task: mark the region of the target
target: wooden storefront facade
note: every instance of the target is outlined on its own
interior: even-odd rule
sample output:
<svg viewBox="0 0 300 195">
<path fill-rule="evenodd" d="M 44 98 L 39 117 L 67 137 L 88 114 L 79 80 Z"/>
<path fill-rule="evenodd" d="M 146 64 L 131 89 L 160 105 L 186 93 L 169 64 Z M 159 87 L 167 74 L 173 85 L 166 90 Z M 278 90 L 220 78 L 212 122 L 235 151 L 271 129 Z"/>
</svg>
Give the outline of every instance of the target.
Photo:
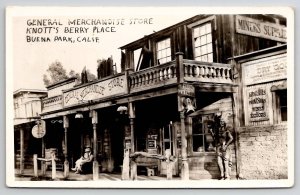
<svg viewBox="0 0 300 195">
<path fill-rule="evenodd" d="M 57 148 L 64 162 L 64 166 L 66 177 L 69 169 L 80 155 L 84 147 L 91 147 L 95 156 L 93 166 L 94 180 L 99 172 L 116 172 L 125 175 L 125 153 L 143 152 L 165 156 L 167 149 L 176 160 L 172 164 L 173 175 L 180 176 L 184 179 L 214 179 L 220 176 L 217 161 L 215 143 L 209 131 L 208 123 L 217 116 L 221 116 L 225 121 L 227 126 L 232 126 L 235 141 L 232 145 L 233 166 L 231 168 L 231 177 L 236 178 L 244 167 L 240 165 L 241 155 L 239 130 L 245 127 L 271 125 L 270 121 L 254 122 L 250 120 L 247 109 L 252 109 L 246 102 L 252 100 L 246 98 L 248 93 L 260 91 L 260 83 L 244 83 L 246 65 L 243 60 L 256 55 L 256 51 L 263 50 L 267 53 L 277 52 L 285 48 L 285 34 L 271 35 L 267 38 L 248 34 L 255 29 L 255 21 L 272 26 L 279 26 L 282 30 L 286 24 L 285 19 L 280 17 L 263 15 L 198 15 L 121 47 L 122 53 L 121 73 L 113 75 L 83 84 L 76 84 L 74 79 L 66 80 L 48 87 L 48 97 L 42 100 L 42 118 L 46 123 L 45 148 Z M 134 173 L 145 174 L 147 170 L 154 170 L 154 174 L 167 175 L 167 163 L 158 159 L 138 157 L 135 162 L 135 167 L 130 166 L 131 179 Z M 266 88 L 280 88 L 286 78 L 282 77 L 281 81 L 262 81 L 262 83 L 269 82 Z M 270 119 L 278 121 L 276 112 Z M 268 104 L 271 110 L 274 100 L 270 100 Z M 267 94 L 274 98 L 271 92 Z M 52 121 L 63 121 L 56 123 Z"/>
</svg>

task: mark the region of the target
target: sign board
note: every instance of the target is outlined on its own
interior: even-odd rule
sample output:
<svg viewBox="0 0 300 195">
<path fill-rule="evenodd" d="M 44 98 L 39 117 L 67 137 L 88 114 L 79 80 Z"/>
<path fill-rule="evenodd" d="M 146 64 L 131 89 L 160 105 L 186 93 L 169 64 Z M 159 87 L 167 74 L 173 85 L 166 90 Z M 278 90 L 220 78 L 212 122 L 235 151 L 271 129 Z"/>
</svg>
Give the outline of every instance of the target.
<svg viewBox="0 0 300 195">
<path fill-rule="evenodd" d="M 180 84 L 178 90 L 178 95 L 181 96 L 195 97 L 195 89 L 193 85 L 186 84 L 184 83 L 185 84 Z"/>
<path fill-rule="evenodd" d="M 125 93 L 126 91 L 126 82 L 125 75 L 121 75 L 123 76 L 120 76 L 98 82 L 69 91 L 63 93 L 63 103 L 64 107 L 66 107 L 84 103 L 91 100 L 95 100 L 112 96 Z"/>
<path fill-rule="evenodd" d="M 32 129 L 32 133 L 33 137 L 37 138 L 41 138 L 45 136 L 46 132 L 45 124 L 44 126 L 43 123 L 42 124 L 38 124 L 33 127 Z"/>
<path fill-rule="evenodd" d="M 148 149 L 156 149 L 156 140 L 148 140 Z"/>
<path fill-rule="evenodd" d="M 260 83 L 268 82 L 276 80 L 285 79 L 287 78 L 287 58 L 286 54 L 280 54 L 282 55 L 278 55 L 257 60 L 250 61 L 242 64 L 244 75 L 244 81 L 245 85 L 250 85 Z"/>
<path fill-rule="evenodd" d="M 268 39 L 281 42 L 287 42 L 286 27 L 278 24 L 266 22 L 259 20 L 237 15 L 236 18 L 235 22 L 236 26 L 236 32 L 242 34 Z"/>
<path fill-rule="evenodd" d="M 44 98 L 42 101 L 42 111 L 44 112 L 48 112 L 56 110 L 62 109 L 62 95 L 60 95 L 56 96 L 47 98 Z"/>
<path fill-rule="evenodd" d="M 248 94 L 246 94 L 248 101 L 246 103 L 248 107 L 249 121 L 253 122 L 256 121 L 264 121 L 269 120 L 268 113 L 268 104 L 269 100 L 268 100 L 266 87 L 265 85 L 263 86 L 247 88 L 246 93 Z"/>
</svg>

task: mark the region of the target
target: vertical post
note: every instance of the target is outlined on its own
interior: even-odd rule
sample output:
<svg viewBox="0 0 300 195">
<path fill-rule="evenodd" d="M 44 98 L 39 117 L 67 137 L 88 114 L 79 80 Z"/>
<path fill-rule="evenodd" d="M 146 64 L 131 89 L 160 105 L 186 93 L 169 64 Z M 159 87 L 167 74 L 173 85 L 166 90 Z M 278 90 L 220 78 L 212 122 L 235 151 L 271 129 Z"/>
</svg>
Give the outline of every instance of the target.
<svg viewBox="0 0 300 195">
<path fill-rule="evenodd" d="M 167 180 L 172 180 L 173 170 L 173 165 L 172 167 L 173 163 L 169 161 L 165 163 L 167 163 Z"/>
<path fill-rule="evenodd" d="M 20 132 L 20 174 L 22 175 L 24 172 L 24 131 L 21 127 Z"/>
<path fill-rule="evenodd" d="M 37 177 L 38 177 L 38 171 L 37 158 L 37 154 L 34 154 L 33 157 L 34 173 L 34 176 Z"/>
<path fill-rule="evenodd" d="M 94 155 L 93 164 L 93 180 L 98 180 L 99 176 L 99 165 L 97 159 L 97 127 L 98 119 L 98 115 L 96 110 L 92 110 L 91 113 L 92 111 L 92 116 L 93 132 L 93 157 Z"/>
<path fill-rule="evenodd" d="M 176 65 L 177 79 L 178 83 L 183 83 L 184 81 L 184 73 L 183 58 L 183 54 L 182 52 L 178 52 L 174 55 L 176 55 Z"/>
<path fill-rule="evenodd" d="M 51 159 L 52 169 L 52 179 L 55 179 L 56 177 L 56 164 L 55 157 L 56 159 L 55 153 L 52 153 Z"/>
<path fill-rule="evenodd" d="M 45 161 L 41 161 L 41 167 L 42 175 L 44 176 L 46 173 L 46 162 Z M 40 138 L 42 139 L 42 158 L 45 158 L 45 145 L 44 138 Z"/>
<path fill-rule="evenodd" d="M 131 160 L 130 163 L 131 171 L 130 169 L 131 176 L 131 180 L 137 180 L 137 165 L 135 161 L 133 160 Z"/>
<path fill-rule="evenodd" d="M 134 136 L 134 127 L 135 111 L 134 104 L 131 102 L 130 101 L 128 105 L 129 109 L 129 118 L 130 122 L 131 138 L 131 153 L 132 155 L 135 151 Z M 137 166 L 135 161 L 133 160 L 132 159 L 130 164 L 131 168 L 131 178 L 132 180 L 136 180 L 137 178 Z"/>
<path fill-rule="evenodd" d="M 125 86 L 126 92 L 127 94 L 130 93 L 130 88 L 131 86 L 130 81 L 129 74 L 133 72 L 133 69 L 129 68 L 127 68 L 125 72 L 126 83 Z"/>
<path fill-rule="evenodd" d="M 69 121 L 68 116 L 63 116 L 63 120 L 64 132 L 64 149 L 65 147 L 64 156 L 64 176 L 66 179 L 69 175 L 69 170 L 68 153 L 68 146 L 67 148 L 68 144 L 67 135 L 69 125 Z"/>
<path fill-rule="evenodd" d="M 172 167 L 173 163 L 170 161 L 171 153 L 171 149 L 167 149 L 166 151 L 165 149 L 165 155 L 167 159 L 166 162 L 166 169 L 167 175 L 166 173 L 167 177 L 167 180 L 172 180 L 173 170 L 173 165 Z"/>
<path fill-rule="evenodd" d="M 181 175 L 181 179 L 184 180 L 188 180 L 189 178 L 189 166 L 187 160 L 187 141 L 186 137 L 185 122 L 185 118 L 184 111 L 182 111 L 180 112 L 181 130 L 181 146 L 182 158 Z"/>
<path fill-rule="evenodd" d="M 130 178 L 129 172 L 130 162 L 129 153 L 129 149 L 125 149 L 124 152 L 124 156 L 122 170 L 122 180 L 129 180 Z"/>
</svg>

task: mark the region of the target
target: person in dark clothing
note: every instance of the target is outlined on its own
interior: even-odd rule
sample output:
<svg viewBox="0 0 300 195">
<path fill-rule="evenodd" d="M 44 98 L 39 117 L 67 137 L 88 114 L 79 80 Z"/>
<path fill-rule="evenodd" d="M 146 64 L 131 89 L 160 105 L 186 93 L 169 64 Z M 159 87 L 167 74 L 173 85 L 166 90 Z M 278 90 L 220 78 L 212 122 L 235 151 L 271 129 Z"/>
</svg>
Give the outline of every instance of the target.
<svg viewBox="0 0 300 195">
<path fill-rule="evenodd" d="M 231 144 L 233 141 L 233 137 L 231 133 L 233 128 L 229 126 L 228 125 L 227 127 L 225 122 L 221 117 L 220 122 L 220 123 L 216 137 L 217 145 L 216 154 L 217 152 L 217 160 L 220 171 L 220 180 L 229 180 L 230 178 L 230 169 L 232 165 Z"/>
</svg>

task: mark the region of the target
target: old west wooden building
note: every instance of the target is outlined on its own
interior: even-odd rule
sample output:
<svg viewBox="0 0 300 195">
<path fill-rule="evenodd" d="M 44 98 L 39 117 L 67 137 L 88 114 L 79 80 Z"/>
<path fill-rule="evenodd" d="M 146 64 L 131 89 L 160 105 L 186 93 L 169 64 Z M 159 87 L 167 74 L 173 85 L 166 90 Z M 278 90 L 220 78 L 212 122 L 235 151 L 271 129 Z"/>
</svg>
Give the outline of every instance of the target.
<svg viewBox="0 0 300 195">
<path fill-rule="evenodd" d="M 233 165 L 231 169 L 232 179 L 242 175 L 247 179 L 260 178 L 287 178 L 287 163 L 282 159 L 272 165 L 272 171 L 265 170 L 269 167 L 247 164 L 251 159 L 255 163 L 260 161 L 252 158 L 263 159 L 263 152 L 259 154 L 246 148 L 257 141 L 268 140 L 261 149 L 266 149 L 277 138 L 286 136 L 286 93 L 286 19 L 275 15 L 198 15 L 120 47 L 122 51 L 121 73 L 98 77 L 98 80 L 78 85 L 73 78 L 48 86 L 48 97 L 42 100 L 42 119 L 45 123 L 46 134 L 44 138 L 44 148 L 56 148 L 64 163 L 66 177 L 69 169 L 80 156 L 84 147 L 92 147 L 95 158 L 93 164 L 93 178 L 97 179 L 98 172 L 118 172 L 126 178 L 124 153 L 142 151 L 151 154 L 165 155 L 167 149 L 176 159 L 173 163 L 173 174 L 186 179 L 218 178 L 219 174 L 216 158 L 214 142 L 208 128 L 208 122 L 213 121 L 216 116 L 221 116 L 228 126 L 232 127 L 233 140 L 232 147 Z M 134 173 L 141 174 L 143 167 L 154 169 L 156 174 L 165 175 L 167 167 L 166 162 L 156 159 L 139 157 L 136 161 L 137 167 L 130 167 L 131 179 Z M 256 66 L 251 64 L 251 61 L 272 61 L 273 65 L 279 63 L 276 56 L 280 55 L 280 72 L 263 72 L 264 64 Z M 286 151 L 284 144 L 286 140 L 282 139 L 279 151 Z M 268 74 L 267 79 L 258 80 L 257 74 L 261 76 Z M 269 161 L 273 160 L 271 155 Z M 272 108 L 276 108 L 273 113 Z"/>
</svg>

